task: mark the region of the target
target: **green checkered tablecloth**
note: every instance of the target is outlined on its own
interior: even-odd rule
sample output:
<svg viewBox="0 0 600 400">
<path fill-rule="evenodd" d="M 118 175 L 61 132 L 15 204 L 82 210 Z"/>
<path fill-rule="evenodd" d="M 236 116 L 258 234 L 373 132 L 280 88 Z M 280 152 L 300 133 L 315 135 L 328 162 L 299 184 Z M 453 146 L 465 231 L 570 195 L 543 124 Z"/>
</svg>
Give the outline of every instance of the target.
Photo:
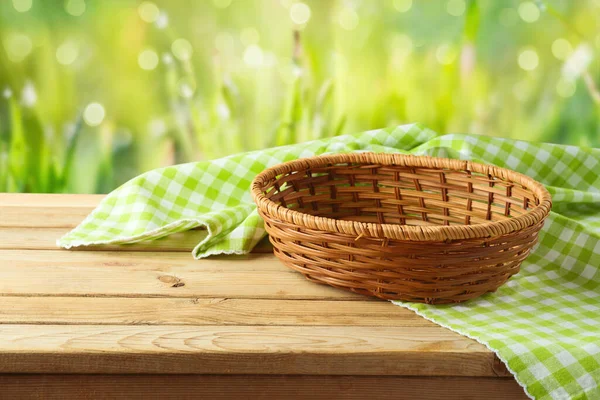
<svg viewBox="0 0 600 400">
<path fill-rule="evenodd" d="M 250 182 L 255 175 L 268 167 L 285 161 L 319 154 L 358 151 L 395 152 L 472 160 L 509 168 L 530 176 L 546 185 L 553 198 L 554 208 L 539 237 L 539 245 L 522 266 L 522 271 L 496 292 L 462 304 L 442 306 L 396 302 L 441 325 L 481 342 L 497 353 L 530 397 L 541 399 L 600 399 L 600 150 L 550 144 L 540 144 L 490 137 L 454 134 L 441 136 L 418 125 L 407 125 L 391 129 L 377 130 L 277 148 L 235 155 L 212 161 L 192 163 L 168 167 L 148 172 L 126 183 L 106 197 L 98 207 L 76 228 L 58 241 L 61 247 L 116 243 L 130 243 L 158 238 L 200 226 L 207 228 L 207 235 L 192 252 L 197 259 L 213 254 L 236 254 L 249 252 L 266 234 L 249 193 Z"/>
</svg>

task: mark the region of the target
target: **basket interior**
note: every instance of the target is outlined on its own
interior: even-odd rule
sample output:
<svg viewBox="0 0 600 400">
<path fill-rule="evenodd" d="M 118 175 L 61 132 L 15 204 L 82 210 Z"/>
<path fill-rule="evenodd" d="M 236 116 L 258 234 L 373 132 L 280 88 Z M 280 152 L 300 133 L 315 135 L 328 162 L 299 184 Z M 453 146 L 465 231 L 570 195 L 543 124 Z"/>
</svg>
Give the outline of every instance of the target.
<svg viewBox="0 0 600 400">
<path fill-rule="evenodd" d="M 387 224 L 416 225 L 468 225 L 502 220 L 521 215 L 531 208 L 539 204 L 539 199 L 532 191 L 518 183 L 492 176 L 469 171 L 386 165 L 368 165 L 353 163 L 343 163 L 310 168 L 306 170 L 289 172 L 278 176 L 266 183 L 263 189 L 266 197 L 285 207 L 311 215 L 343 220 Z"/>
</svg>

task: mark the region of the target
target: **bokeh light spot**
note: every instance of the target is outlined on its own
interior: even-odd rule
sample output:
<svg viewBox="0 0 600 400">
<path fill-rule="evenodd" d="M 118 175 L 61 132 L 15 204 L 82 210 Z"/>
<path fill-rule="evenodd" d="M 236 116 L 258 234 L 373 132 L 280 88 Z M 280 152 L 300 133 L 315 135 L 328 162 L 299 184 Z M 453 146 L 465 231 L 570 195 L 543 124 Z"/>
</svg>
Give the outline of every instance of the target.
<svg viewBox="0 0 600 400">
<path fill-rule="evenodd" d="M 157 28 L 162 29 L 166 28 L 167 27 L 169 23 L 169 19 L 167 14 L 164 12 L 160 12 L 157 19 L 155 23 Z"/>
<path fill-rule="evenodd" d="M 557 38 L 552 44 L 552 52 L 555 57 L 560 60 L 566 60 L 568 56 L 572 53 L 573 49 L 569 41 L 563 38 Z"/>
<path fill-rule="evenodd" d="M 359 21 L 359 17 L 354 9 L 348 7 L 344 7 L 340 12 L 339 17 L 339 23 L 342 28 L 349 31 L 354 30 L 358 25 Z"/>
<path fill-rule="evenodd" d="M 394 0 L 393 3 L 394 7 L 398 12 L 402 12 L 402 13 L 406 12 L 410 10 L 412 6 L 412 0 Z"/>
<path fill-rule="evenodd" d="M 105 115 L 105 111 L 103 106 L 99 103 L 94 102 L 87 105 L 84 111 L 83 117 L 85 122 L 90 126 L 97 126 L 101 124 L 104 119 Z"/>
<path fill-rule="evenodd" d="M 243 60 L 245 64 L 251 67 L 260 67 L 263 63 L 263 51 L 258 45 L 252 45 L 247 47 L 245 51 L 243 56 Z"/>
<path fill-rule="evenodd" d="M 152 136 L 156 138 L 160 137 L 166 133 L 168 129 L 167 125 L 164 120 L 159 118 L 156 118 L 151 120 L 148 124 L 148 130 Z"/>
<path fill-rule="evenodd" d="M 449 0 L 446 5 L 446 9 L 448 13 L 449 14 L 453 16 L 460 16 L 464 14 L 466 8 L 466 4 L 464 0 Z"/>
<path fill-rule="evenodd" d="M 437 48 L 436 53 L 436 58 L 439 63 L 443 65 L 447 65 L 451 64 L 456 60 L 457 54 L 455 49 L 449 45 L 443 44 Z"/>
<path fill-rule="evenodd" d="M 71 41 L 66 41 L 59 46 L 56 51 L 56 55 L 57 61 L 61 64 L 66 66 L 71 64 L 75 62 L 79 54 L 79 48 L 75 42 Z"/>
<path fill-rule="evenodd" d="M 594 57 L 593 49 L 589 45 L 584 43 L 579 45 L 569 56 L 562 67 L 562 75 L 569 79 L 575 80 L 587 70 Z"/>
<path fill-rule="evenodd" d="M 308 5 L 302 2 L 293 4 L 290 8 L 290 17 L 295 24 L 301 25 L 307 23 L 309 20 L 311 15 L 311 11 Z"/>
<path fill-rule="evenodd" d="M 538 55 L 536 51 L 532 49 L 528 49 L 521 52 L 518 57 L 518 63 L 520 67 L 524 70 L 529 71 L 536 69 L 539 63 L 539 59 Z"/>
<path fill-rule="evenodd" d="M 156 22 L 160 15 L 160 11 L 158 7 L 153 3 L 148 1 L 144 1 L 139 5 L 138 10 L 139 15 L 142 20 L 148 23 L 152 23 Z"/>
<path fill-rule="evenodd" d="M 256 29 L 254 28 L 246 28 L 241 31 L 240 36 L 240 41 L 241 41 L 243 45 L 247 46 L 258 43 L 260 39 L 260 35 Z"/>
<path fill-rule="evenodd" d="M 27 81 L 23 88 L 21 95 L 21 103 L 24 107 L 28 107 L 30 108 L 34 106 L 37 102 L 38 97 L 34 86 L 31 81 Z"/>
<path fill-rule="evenodd" d="M 6 50 L 9 60 L 13 62 L 19 62 L 29 55 L 32 50 L 33 45 L 31 39 L 26 35 L 17 33 L 13 33 L 7 35 L 4 39 L 4 46 Z"/>
<path fill-rule="evenodd" d="M 196 90 L 196 84 L 192 77 L 182 77 L 178 82 L 178 86 L 179 94 L 184 98 L 188 99 L 192 98 Z"/>
<path fill-rule="evenodd" d="M 193 49 L 192 46 L 188 40 L 181 38 L 175 40 L 172 44 L 171 49 L 176 58 L 182 61 L 190 60 L 193 53 Z"/>
<path fill-rule="evenodd" d="M 230 6 L 232 2 L 232 0 L 213 0 L 213 3 L 215 7 L 222 9 L 224 9 Z"/>
<path fill-rule="evenodd" d="M 24 13 L 30 10 L 32 6 L 32 0 L 12 0 L 12 3 L 14 8 L 17 12 Z"/>
<path fill-rule="evenodd" d="M 557 83 L 556 86 L 556 91 L 558 95 L 564 98 L 568 98 L 573 96 L 575 94 L 576 90 L 576 85 L 574 81 L 562 78 L 560 78 Z"/>
<path fill-rule="evenodd" d="M 156 68 L 158 64 L 159 60 L 158 54 L 154 50 L 148 49 L 141 52 L 138 57 L 138 63 L 141 68 L 145 70 L 152 70 Z"/>
<path fill-rule="evenodd" d="M 162 62 L 166 65 L 171 65 L 173 62 L 173 58 L 171 54 L 169 53 L 164 53 L 162 56 Z"/>
<path fill-rule="evenodd" d="M 536 22 L 540 16 L 540 11 L 537 5 L 532 2 L 528 1 L 520 4 L 518 10 L 519 15 L 523 21 L 530 23 Z"/>
<path fill-rule="evenodd" d="M 216 107 L 216 111 L 220 118 L 223 120 L 229 119 L 231 115 L 231 112 L 228 106 L 224 102 L 220 102 Z"/>
<path fill-rule="evenodd" d="M 69 14 L 73 16 L 80 16 L 85 12 L 86 8 L 86 4 L 84 0 L 66 0 L 65 3 L 65 11 Z"/>
<path fill-rule="evenodd" d="M 193 91 L 191 87 L 187 84 L 181 84 L 180 87 L 179 86 L 181 96 L 188 99 L 192 97 L 194 92 Z"/>
</svg>

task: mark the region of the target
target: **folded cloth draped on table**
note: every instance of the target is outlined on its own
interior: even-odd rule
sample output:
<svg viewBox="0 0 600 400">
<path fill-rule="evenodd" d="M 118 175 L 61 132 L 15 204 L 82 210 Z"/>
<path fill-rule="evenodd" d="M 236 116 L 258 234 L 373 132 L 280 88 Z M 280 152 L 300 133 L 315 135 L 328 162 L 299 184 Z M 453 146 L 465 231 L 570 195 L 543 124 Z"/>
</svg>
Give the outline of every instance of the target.
<svg viewBox="0 0 600 400">
<path fill-rule="evenodd" d="M 150 171 L 126 183 L 107 196 L 95 210 L 76 228 L 57 242 L 62 247 L 102 244 L 129 243 L 155 239 L 197 227 L 205 227 L 208 234 L 192 252 L 197 259 L 213 254 L 236 254 L 249 252 L 266 234 L 249 192 L 251 179 L 265 168 L 289 160 L 321 154 L 357 151 L 392 152 L 463 159 L 492 164 L 521 172 L 545 184 L 553 196 L 554 207 L 539 237 L 539 244 L 522 266 L 521 272 L 496 292 L 462 304 L 441 306 L 396 302 L 441 325 L 481 342 L 497 353 L 530 397 L 541 399 L 600 399 L 600 150 L 550 144 L 543 144 L 473 135 L 454 134 L 441 136 L 419 125 L 406 125 L 391 129 L 377 130 L 230 156 L 216 160 L 183 164 Z"/>
</svg>

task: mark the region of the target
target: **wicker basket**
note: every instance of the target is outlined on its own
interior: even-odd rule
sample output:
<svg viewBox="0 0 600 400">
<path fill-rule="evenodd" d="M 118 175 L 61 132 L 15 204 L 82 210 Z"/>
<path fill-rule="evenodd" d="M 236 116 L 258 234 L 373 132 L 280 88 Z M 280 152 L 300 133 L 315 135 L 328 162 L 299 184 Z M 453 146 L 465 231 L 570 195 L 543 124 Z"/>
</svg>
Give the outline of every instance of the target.
<svg viewBox="0 0 600 400">
<path fill-rule="evenodd" d="M 464 161 L 393 154 L 356 153 L 315 157 L 279 164 L 260 173 L 252 182 L 252 194 L 270 237 L 276 256 L 287 266 L 305 275 L 309 280 L 380 298 L 439 304 L 465 301 L 495 290 L 519 271 L 520 264 L 528 255 L 551 208 L 551 196 L 543 186 L 529 177 L 506 169 Z"/>
</svg>

